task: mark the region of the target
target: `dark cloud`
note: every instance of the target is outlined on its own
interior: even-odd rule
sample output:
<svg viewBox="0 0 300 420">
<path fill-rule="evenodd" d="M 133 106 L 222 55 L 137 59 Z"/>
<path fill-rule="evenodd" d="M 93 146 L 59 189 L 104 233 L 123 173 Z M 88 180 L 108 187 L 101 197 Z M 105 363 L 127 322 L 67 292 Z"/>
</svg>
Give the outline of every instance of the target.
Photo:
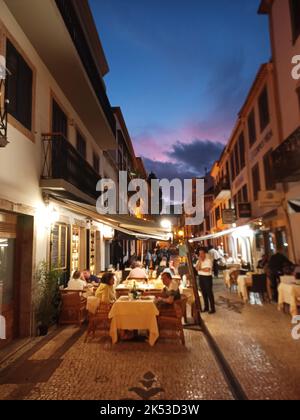
<svg viewBox="0 0 300 420">
<path fill-rule="evenodd" d="M 224 145 L 218 142 L 207 141 L 199 140 L 195 140 L 191 143 L 186 144 L 181 142 L 177 142 L 173 147 L 173 150 L 169 154 L 170 157 L 175 160 L 183 167 L 189 168 L 189 170 L 199 175 L 204 175 L 206 170 L 210 170 L 214 162 L 219 159 L 223 149 L 224 149 Z"/>
<path fill-rule="evenodd" d="M 163 178 L 172 179 L 177 178 L 184 179 L 188 179 L 199 176 L 203 176 L 206 170 L 210 170 L 212 165 L 220 156 L 224 147 L 224 145 L 218 142 L 195 140 L 191 143 L 187 144 L 180 142 L 178 142 L 174 145 L 172 150 L 167 154 L 173 162 L 162 162 L 144 157 L 144 162 L 148 171 L 153 172 L 161 179 Z"/>
<path fill-rule="evenodd" d="M 144 163 L 149 173 L 152 172 L 156 174 L 159 179 L 167 178 L 168 179 L 173 179 L 177 178 L 184 179 L 189 179 L 193 178 L 198 175 L 196 172 L 190 171 L 188 165 L 184 165 L 177 163 L 168 162 L 164 162 L 158 161 L 143 157 Z"/>
</svg>

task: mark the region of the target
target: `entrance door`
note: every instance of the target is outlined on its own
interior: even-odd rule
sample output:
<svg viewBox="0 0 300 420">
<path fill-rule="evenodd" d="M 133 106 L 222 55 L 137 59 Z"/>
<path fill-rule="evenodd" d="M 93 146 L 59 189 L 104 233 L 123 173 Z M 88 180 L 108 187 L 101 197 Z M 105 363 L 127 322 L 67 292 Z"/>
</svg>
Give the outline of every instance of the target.
<svg viewBox="0 0 300 420">
<path fill-rule="evenodd" d="M 15 298 L 16 294 L 15 287 L 15 261 L 16 239 L 16 229 L 17 217 L 10 215 L 0 214 L 0 315 L 5 318 L 6 328 L 5 334 L 6 336 L 6 340 L 10 340 L 16 337 L 18 325 L 17 327 L 16 305 Z M 0 345 L 5 341 L 0 340 Z"/>
</svg>

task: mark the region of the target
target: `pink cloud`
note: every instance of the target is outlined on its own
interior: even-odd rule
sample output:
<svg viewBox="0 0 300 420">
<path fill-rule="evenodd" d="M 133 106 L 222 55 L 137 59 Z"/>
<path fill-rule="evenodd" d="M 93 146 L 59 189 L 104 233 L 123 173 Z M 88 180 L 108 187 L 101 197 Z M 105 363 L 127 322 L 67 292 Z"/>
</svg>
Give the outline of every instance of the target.
<svg viewBox="0 0 300 420">
<path fill-rule="evenodd" d="M 225 127 L 212 126 L 211 122 L 207 123 L 198 123 L 192 122 L 170 129 L 166 129 L 158 127 L 153 128 L 149 128 L 133 137 L 134 144 L 137 155 L 143 156 L 147 158 L 164 162 L 176 161 L 169 158 L 169 153 L 173 150 L 173 146 L 178 142 L 189 144 L 196 140 L 208 140 L 214 142 L 226 143 L 232 126 L 229 122 Z"/>
</svg>

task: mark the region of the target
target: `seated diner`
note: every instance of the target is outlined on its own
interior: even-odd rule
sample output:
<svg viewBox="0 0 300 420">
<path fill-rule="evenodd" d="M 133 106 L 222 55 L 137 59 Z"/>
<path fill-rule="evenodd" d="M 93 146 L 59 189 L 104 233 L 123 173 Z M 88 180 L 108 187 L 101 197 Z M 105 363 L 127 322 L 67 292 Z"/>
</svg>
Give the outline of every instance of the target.
<svg viewBox="0 0 300 420">
<path fill-rule="evenodd" d="M 109 273 L 104 274 L 101 280 L 101 283 L 97 290 L 95 294 L 95 297 L 100 299 L 100 302 L 108 304 L 113 303 L 116 299 L 116 297 L 114 289 L 115 277 L 113 273 L 107 272 Z"/>
<path fill-rule="evenodd" d="M 82 275 L 80 271 L 75 271 L 72 276 L 68 283 L 68 288 L 69 290 L 78 291 L 82 291 L 86 288 L 87 284 L 86 281 L 82 280 Z"/>
<path fill-rule="evenodd" d="M 147 274 L 140 261 L 138 261 L 134 263 L 133 268 L 130 273 L 127 279 L 129 280 L 132 279 L 138 279 L 147 281 L 148 279 L 148 278 Z"/>
</svg>

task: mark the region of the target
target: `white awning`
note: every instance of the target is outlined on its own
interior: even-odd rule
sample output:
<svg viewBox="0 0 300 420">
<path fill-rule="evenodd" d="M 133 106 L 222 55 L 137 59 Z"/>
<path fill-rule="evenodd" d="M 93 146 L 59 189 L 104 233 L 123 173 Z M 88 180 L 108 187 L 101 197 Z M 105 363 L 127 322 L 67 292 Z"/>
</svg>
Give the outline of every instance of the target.
<svg viewBox="0 0 300 420">
<path fill-rule="evenodd" d="M 123 233 L 141 240 L 147 240 L 151 239 L 159 241 L 168 241 L 171 234 L 156 223 L 152 221 L 142 220 L 129 215 L 102 215 L 97 212 L 95 206 L 70 200 L 50 197 L 50 200 L 54 203 L 74 212 L 87 217 L 98 222 L 108 226 Z"/>
<path fill-rule="evenodd" d="M 248 224 L 246 225 L 245 225 L 229 229 L 213 234 L 207 235 L 200 237 L 191 239 L 189 243 L 199 242 L 207 240 L 220 238 L 226 236 L 236 233 L 236 234 L 247 235 L 247 233 L 250 233 L 251 229 L 249 224 Z"/>
</svg>

